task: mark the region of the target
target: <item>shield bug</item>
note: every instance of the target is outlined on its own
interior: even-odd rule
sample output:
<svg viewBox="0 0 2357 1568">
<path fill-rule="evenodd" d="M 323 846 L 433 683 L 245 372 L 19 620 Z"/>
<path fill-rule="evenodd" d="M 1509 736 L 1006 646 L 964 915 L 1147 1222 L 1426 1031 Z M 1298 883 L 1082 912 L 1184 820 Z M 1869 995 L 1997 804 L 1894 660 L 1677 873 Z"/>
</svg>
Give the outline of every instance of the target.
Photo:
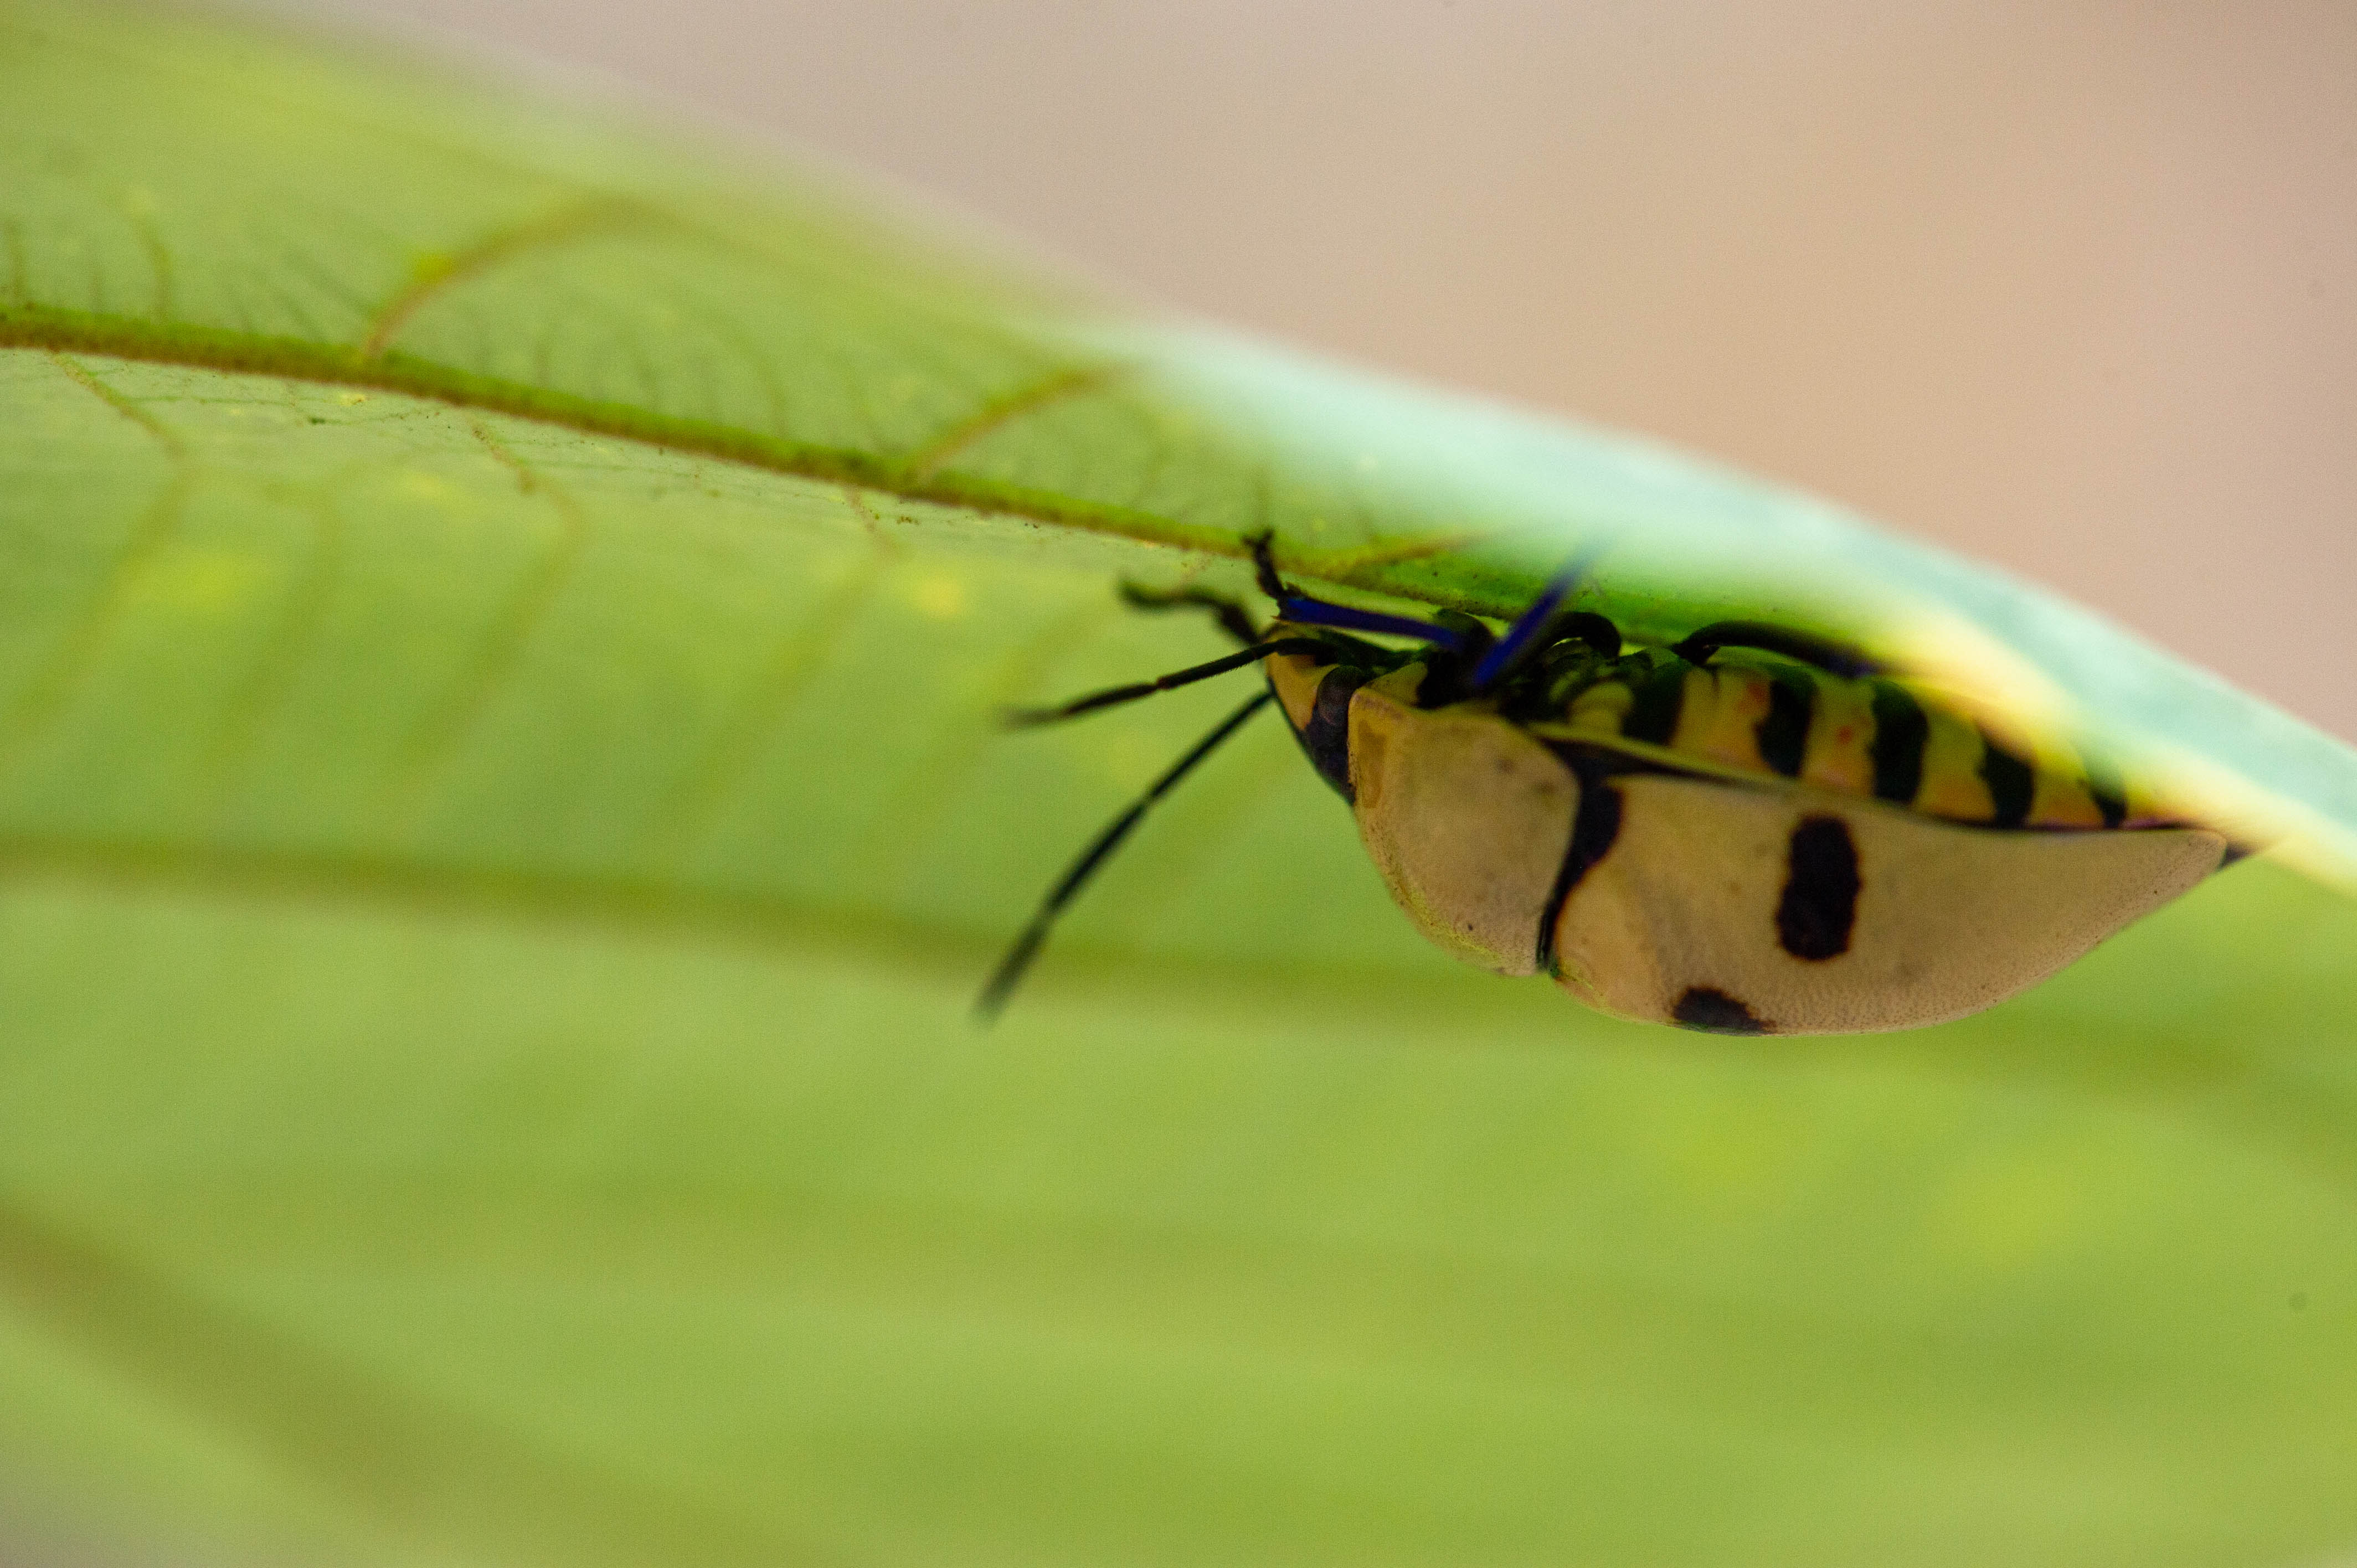
<svg viewBox="0 0 2357 1568">
<path fill-rule="evenodd" d="M 1606 617 L 1567 607 L 1584 570 L 1575 564 L 1504 630 L 1445 609 L 1427 620 L 1372 612 L 1305 596 L 1280 578 L 1265 535 L 1254 542 L 1260 587 L 1277 606 L 1265 628 L 1241 604 L 1199 590 L 1124 590 L 1136 607 L 1208 609 L 1243 648 L 1224 658 L 1016 717 L 1022 725 L 1061 721 L 1257 664 L 1266 684 L 1178 760 L 1093 841 L 1051 890 L 981 995 L 985 1018 L 1003 1007 L 1060 912 L 1155 803 L 1265 706 L 1280 709 L 1311 766 L 1352 808 L 1363 843 L 1396 902 L 1430 940 L 1501 975 L 1548 974 L 1580 1001 L 1613 1015 L 1721 1033 L 1827 1033 L 1903 1029 L 1962 1016 L 2018 993 L 2234 857 L 2224 834 L 2169 814 L 2076 757 L 2012 746 L 1940 695 L 1845 646 L 1770 623 L 1720 621 L 1666 646 L 1631 648 Z"/>
</svg>

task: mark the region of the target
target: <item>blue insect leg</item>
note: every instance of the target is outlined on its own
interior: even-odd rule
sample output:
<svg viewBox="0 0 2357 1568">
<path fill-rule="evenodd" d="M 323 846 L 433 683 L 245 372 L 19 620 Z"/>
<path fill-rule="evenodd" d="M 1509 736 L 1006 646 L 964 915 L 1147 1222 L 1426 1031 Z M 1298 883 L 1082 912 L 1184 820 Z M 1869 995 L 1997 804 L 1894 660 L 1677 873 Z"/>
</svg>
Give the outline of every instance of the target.
<svg viewBox="0 0 2357 1568">
<path fill-rule="evenodd" d="M 1478 662 L 1469 679 L 1469 688 L 1477 693 L 1484 691 L 1512 671 L 1533 650 L 1551 626 L 1562 603 L 1574 592 L 1594 564 L 1594 551 L 1577 557 L 1550 581 L 1543 592 Z"/>
<path fill-rule="evenodd" d="M 1292 624 L 1318 626 L 1411 638 L 1454 650 L 1464 647 L 1465 638 L 1451 628 L 1418 619 L 1357 609 L 1296 595 L 1287 595 L 1278 599 L 1277 619 Z"/>
<path fill-rule="evenodd" d="M 1356 609 L 1299 595 L 1285 583 L 1276 569 L 1272 550 L 1273 531 L 1248 537 L 1262 591 L 1277 603 L 1278 619 L 1298 625 L 1324 627 L 1411 638 L 1453 650 L 1463 650 L 1467 637 L 1458 630 L 1419 619 Z"/>
</svg>

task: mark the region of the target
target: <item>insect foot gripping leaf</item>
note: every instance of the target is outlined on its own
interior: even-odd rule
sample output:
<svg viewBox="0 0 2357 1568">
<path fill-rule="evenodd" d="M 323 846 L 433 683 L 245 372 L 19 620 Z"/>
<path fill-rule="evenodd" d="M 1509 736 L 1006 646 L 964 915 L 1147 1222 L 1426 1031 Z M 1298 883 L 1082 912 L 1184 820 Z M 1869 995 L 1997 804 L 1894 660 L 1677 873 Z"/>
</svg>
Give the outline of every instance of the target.
<svg viewBox="0 0 2357 1568">
<path fill-rule="evenodd" d="M 1856 650 L 1761 622 L 1722 622 L 1690 632 L 1673 647 L 1627 650 L 1620 628 L 1595 612 L 1565 608 L 1580 572 L 1554 583 L 1500 636 L 1469 620 L 1423 623 L 1318 600 L 1284 584 L 1265 534 L 1254 540 L 1260 584 L 1283 617 L 1261 633 L 1243 606 L 1202 592 L 1126 597 L 1140 608 L 1188 604 L 1213 612 L 1244 651 L 1030 715 L 1034 723 L 1075 717 L 1260 663 L 1306 757 L 1351 803 L 1364 843 L 1399 908 L 1441 950 L 1504 975 L 1552 972 L 1581 1002 L 1630 1019 L 1727 1034 L 1869 1032 L 1943 1023 L 2004 1002 L 2194 886 L 2230 858 L 2223 833 L 2165 817 L 2081 762 L 2021 753 L 1961 712 Z M 1248 703 L 1189 751 L 1082 854 L 993 977 L 982 1006 L 994 1015 L 1035 956 L 1052 919 L 1153 806 L 1257 710 L 1266 697 Z M 1353 634 L 1373 631 L 1415 639 L 1420 649 L 1387 651 Z"/>
</svg>

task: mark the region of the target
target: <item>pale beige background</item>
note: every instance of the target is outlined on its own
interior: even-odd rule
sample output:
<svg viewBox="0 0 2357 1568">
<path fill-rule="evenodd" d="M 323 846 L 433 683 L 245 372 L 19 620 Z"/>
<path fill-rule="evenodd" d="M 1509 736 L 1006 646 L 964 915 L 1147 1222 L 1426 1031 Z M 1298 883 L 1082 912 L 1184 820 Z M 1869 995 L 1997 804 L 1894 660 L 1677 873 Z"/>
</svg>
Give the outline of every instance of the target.
<svg viewBox="0 0 2357 1568">
<path fill-rule="evenodd" d="M 1733 0 L 1201 0 L 1195 4 L 897 0 L 855 5 L 704 0 L 308 0 L 323 15 L 567 63 L 653 93 L 691 115 L 888 172 L 1143 292 L 1333 351 L 1655 433 L 1834 495 L 1893 522 L 2057 585 L 2350 738 L 2357 729 L 2357 5 L 2351 0 L 2019 5 Z"/>
</svg>

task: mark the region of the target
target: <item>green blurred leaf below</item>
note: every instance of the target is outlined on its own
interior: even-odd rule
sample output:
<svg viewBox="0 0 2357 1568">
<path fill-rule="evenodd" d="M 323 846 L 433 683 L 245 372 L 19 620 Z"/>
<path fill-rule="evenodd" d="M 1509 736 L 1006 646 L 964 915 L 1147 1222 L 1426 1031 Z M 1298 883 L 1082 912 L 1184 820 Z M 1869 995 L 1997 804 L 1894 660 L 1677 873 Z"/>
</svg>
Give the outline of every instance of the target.
<svg viewBox="0 0 2357 1568">
<path fill-rule="evenodd" d="M 1004 1026 L 978 1033 L 965 1007 L 999 947 L 1073 846 L 1239 694 L 1197 690 L 1051 733 L 1001 735 L 999 707 L 1189 662 L 1218 648 L 1207 627 L 1120 610 L 1117 576 L 1237 582 L 1236 536 L 1272 522 L 1304 571 L 1370 592 L 1508 608 L 1576 534 L 1612 534 L 1602 602 L 1657 631 L 1726 607 L 1808 616 L 1898 643 L 1964 649 L 1996 684 L 2298 829 L 2314 864 L 2346 864 L 2357 777 L 2347 750 L 2047 597 L 1696 461 L 1130 318 L 721 154 L 201 16 L 6 3 L 0 16 L 0 1460 L 11 1514 L 65 1557 L 468 1563 L 2317 1563 L 2357 1536 L 2357 911 L 2266 861 L 2235 869 L 2012 1005 L 1908 1036 L 1724 1041 L 1617 1026 L 1427 950 L 1390 907 L 1340 808 L 1266 723 L 1172 801 L 1092 892 Z"/>
</svg>

